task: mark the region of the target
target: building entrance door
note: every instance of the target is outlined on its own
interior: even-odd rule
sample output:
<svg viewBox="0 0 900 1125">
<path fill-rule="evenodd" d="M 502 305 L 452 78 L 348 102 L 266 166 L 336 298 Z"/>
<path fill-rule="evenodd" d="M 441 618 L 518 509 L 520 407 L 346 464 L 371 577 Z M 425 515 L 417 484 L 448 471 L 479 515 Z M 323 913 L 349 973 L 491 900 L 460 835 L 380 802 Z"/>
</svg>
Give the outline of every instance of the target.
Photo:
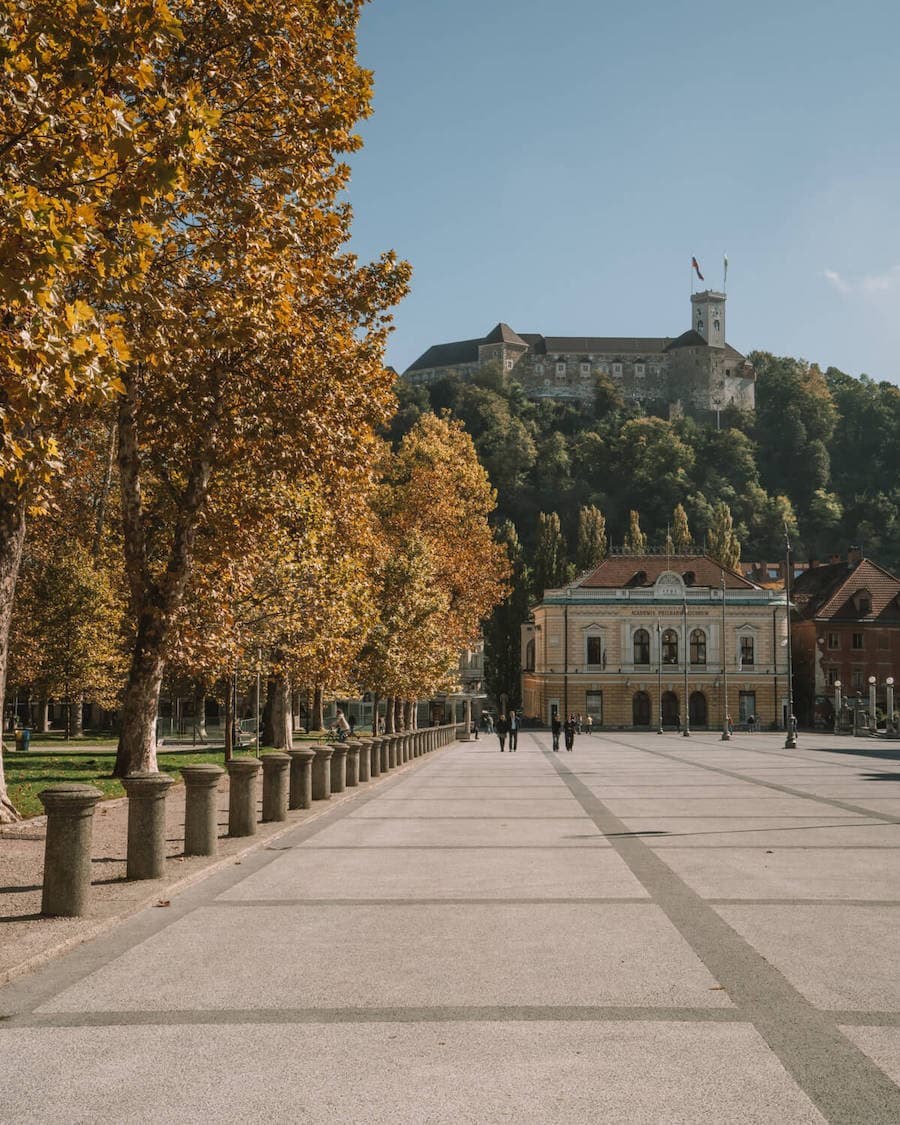
<svg viewBox="0 0 900 1125">
<path fill-rule="evenodd" d="M 637 727 L 650 726 L 650 712 L 651 708 L 649 695 L 646 692 L 640 691 L 633 696 L 633 725 Z"/>
<path fill-rule="evenodd" d="M 691 694 L 689 707 L 690 725 L 694 728 L 706 727 L 708 724 L 708 718 L 707 701 L 703 692 L 696 691 Z"/>
<path fill-rule="evenodd" d="M 662 696 L 661 704 L 662 718 L 662 725 L 673 727 L 679 725 L 679 704 L 678 697 L 673 691 L 665 691 Z"/>
</svg>

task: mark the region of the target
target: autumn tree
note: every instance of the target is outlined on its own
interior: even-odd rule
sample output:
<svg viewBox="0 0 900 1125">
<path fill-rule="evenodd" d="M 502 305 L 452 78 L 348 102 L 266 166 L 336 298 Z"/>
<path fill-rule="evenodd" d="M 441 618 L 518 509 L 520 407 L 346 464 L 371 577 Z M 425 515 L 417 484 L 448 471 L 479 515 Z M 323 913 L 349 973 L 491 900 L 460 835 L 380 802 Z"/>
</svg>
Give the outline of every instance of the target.
<svg viewBox="0 0 900 1125">
<path fill-rule="evenodd" d="M 687 514 L 683 505 L 679 503 L 673 511 L 672 540 L 674 551 L 681 554 L 687 553 L 693 546 L 693 539 L 690 532 Z"/>
<path fill-rule="evenodd" d="M 624 539 L 623 549 L 626 554 L 635 555 L 643 554 L 646 550 L 647 538 L 640 528 L 640 519 L 638 511 L 632 509 L 629 513 L 629 526 Z"/>
<path fill-rule="evenodd" d="M 374 426 L 386 421 L 391 380 L 382 363 L 388 309 L 404 292 L 407 270 L 390 256 L 364 266 L 345 250 L 351 214 L 340 198 L 349 172 L 338 156 L 359 147 L 353 126 L 369 109 L 370 77 L 355 61 L 355 34 L 359 3 L 312 5 L 286 0 L 225 9 L 210 0 L 182 9 L 183 47 L 165 60 L 166 80 L 192 88 L 205 113 L 204 159 L 167 203 L 165 227 L 152 244 L 153 261 L 140 298 L 126 309 L 134 357 L 123 373 L 118 425 L 118 455 L 125 563 L 137 633 L 122 710 L 122 729 L 116 773 L 155 766 L 154 722 L 167 648 L 195 564 L 196 542 L 208 511 L 235 472 L 245 472 L 249 489 L 239 519 L 250 527 L 260 509 L 253 501 L 265 480 L 301 481 L 308 476 L 351 473 L 371 459 Z M 217 546 L 223 554 L 233 547 L 228 535 Z"/>
<path fill-rule="evenodd" d="M 579 511 L 575 566 L 579 573 L 596 567 L 606 555 L 607 545 L 606 522 L 603 513 L 594 505 L 581 506 Z"/>
<path fill-rule="evenodd" d="M 561 527 L 559 516 L 556 512 L 545 513 L 541 512 L 538 516 L 538 529 L 533 570 L 533 589 L 536 597 L 541 598 L 545 590 L 562 586 L 568 578 L 567 548 Z"/>
<path fill-rule="evenodd" d="M 709 529 L 707 540 L 707 553 L 723 566 L 734 571 L 739 567 L 741 553 L 740 544 L 734 531 L 732 515 L 728 505 L 720 501 L 714 506 L 712 523 Z"/>
<path fill-rule="evenodd" d="M 521 702 L 521 627 L 528 618 L 530 577 L 524 553 L 514 525 L 505 520 L 497 530 L 497 539 L 505 545 L 512 568 L 509 591 L 485 622 L 484 631 L 485 644 L 484 653 L 485 685 L 490 696 L 498 702 L 503 694 L 507 696 L 509 706 L 518 710 Z"/>
<path fill-rule="evenodd" d="M 160 61 L 178 51 L 181 29 L 166 5 L 123 5 L 113 0 L 68 0 L 60 5 L 2 0 L 0 7 L 3 79 L 0 83 L 0 261 L 0 373 L 0 713 L 3 701 L 10 621 L 27 514 L 44 506 L 44 491 L 58 466 L 60 445 L 76 413 L 111 398 L 122 388 L 117 378 L 129 355 L 121 315 L 122 299 L 140 288 L 149 262 L 145 245 L 158 229 L 155 207 L 178 183 L 202 144 L 204 119 L 194 102 L 194 83 L 171 86 Z M 0 820 L 16 817 L 8 801 L 0 756 Z M 116 301 L 104 297 L 113 288 Z"/>
</svg>

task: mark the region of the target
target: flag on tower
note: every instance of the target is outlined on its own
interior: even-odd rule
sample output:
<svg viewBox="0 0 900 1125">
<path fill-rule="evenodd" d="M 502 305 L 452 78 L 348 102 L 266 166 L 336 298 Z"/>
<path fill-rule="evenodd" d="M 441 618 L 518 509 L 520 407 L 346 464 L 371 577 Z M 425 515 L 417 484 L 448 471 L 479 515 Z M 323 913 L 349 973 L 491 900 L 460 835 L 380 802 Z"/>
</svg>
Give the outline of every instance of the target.
<svg viewBox="0 0 900 1125">
<path fill-rule="evenodd" d="M 696 257 L 692 257 L 692 267 L 696 272 L 698 278 L 703 282 L 704 278 L 702 274 Z"/>
<path fill-rule="evenodd" d="M 727 282 L 728 262 L 727 252 L 724 257 L 723 282 Z"/>
</svg>

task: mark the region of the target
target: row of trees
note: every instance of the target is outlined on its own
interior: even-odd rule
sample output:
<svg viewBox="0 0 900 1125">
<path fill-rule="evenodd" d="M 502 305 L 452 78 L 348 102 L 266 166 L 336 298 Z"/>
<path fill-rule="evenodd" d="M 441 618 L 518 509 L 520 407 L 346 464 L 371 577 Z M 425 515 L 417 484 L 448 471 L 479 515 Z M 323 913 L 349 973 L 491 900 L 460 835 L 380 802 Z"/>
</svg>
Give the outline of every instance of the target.
<svg viewBox="0 0 900 1125">
<path fill-rule="evenodd" d="M 293 677 L 322 687 L 355 674 L 369 688 L 410 698 L 446 678 L 457 652 L 501 592 L 506 563 L 486 524 L 494 495 L 460 424 L 430 416 L 408 434 L 393 456 L 378 436 L 393 411 L 392 379 L 382 363 L 390 308 L 405 292 L 409 270 L 391 254 L 364 264 L 346 250 L 351 215 L 342 195 L 349 173 L 340 157 L 359 146 L 354 124 L 369 112 L 370 76 L 356 61 L 355 36 L 360 0 L 251 0 L 236 7 L 203 0 L 184 5 L 121 5 L 112 0 L 39 5 L 3 0 L 4 82 L 0 90 L 0 305 L 0 684 L 5 684 L 17 577 L 25 553 L 27 563 L 15 627 L 17 676 L 39 678 L 51 667 L 67 667 L 73 692 L 86 638 L 60 636 L 60 622 L 37 612 L 50 587 L 72 592 L 72 605 L 55 599 L 55 614 L 92 621 L 94 656 L 112 642 L 90 677 L 113 687 L 124 669 L 117 773 L 155 768 L 155 721 L 165 667 L 214 677 L 263 645 L 283 700 Z M 6 796 L 0 759 L 2 816 L 15 816 Z M 128 642 L 125 668 L 116 665 L 120 636 Z M 471 589 L 460 576 L 482 575 Z M 47 638 L 66 649 L 54 657 Z"/>
</svg>

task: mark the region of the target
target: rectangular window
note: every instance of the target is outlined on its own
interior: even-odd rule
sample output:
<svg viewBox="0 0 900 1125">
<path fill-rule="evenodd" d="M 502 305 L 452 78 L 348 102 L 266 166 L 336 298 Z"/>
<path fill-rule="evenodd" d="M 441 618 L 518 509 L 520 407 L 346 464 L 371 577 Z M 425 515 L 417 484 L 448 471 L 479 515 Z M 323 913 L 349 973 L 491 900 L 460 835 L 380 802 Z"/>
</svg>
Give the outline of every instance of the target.
<svg viewBox="0 0 900 1125">
<path fill-rule="evenodd" d="M 557 376 L 564 375 L 566 374 L 566 364 L 563 362 L 556 362 L 556 372 Z"/>
<path fill-rule="evenodd" d="M 767 575 L 769 579 L 777 579 L 779 576 L 779 568 L 776 566 L 769 566 L 767 569 Z"/>
<path fill-rule="evenodd" d="M 621 377 L 623 372 L 623 367 L 621 363 L 612 363 L 612 375 Z"/>
<path fill-rule="evenodd" d="M 864 646 L 863 639 L 863 634 L 860 632 L 854 632 L 852 635 L 852 642 L 851 647 L 855 650 L 862 650 Z"/>
<path fill-rule="evenodd" d="M 594 725 L 602 725 L 603 721 L 603 695 L 602 691 L 588 691 L 586 694 L 586 713 L 592 717 Z"/>
<path fill-rule="evenodd" d="M 742 666 L 752 665 L 755 663 L 754 654 L 754 638 L 750 636 L 741 636 L 740 641 L 740 658 Z"/>
<path fill-rule="evenodd" d="M 838 649 L 840 646 L 840 640 L 838 632 L 828 632 L 827 639 L 827 647 L 830 649 Z"/>
<path fill-rule="evenodd" d="M 828 686 L 833 686 L 838 679 L 838 669 L 833 667 L 827 668 L 827 682 Z"/>
<path fill-rule="evenodd" d="M 589 636 L 587 639 L 587 664 L 600 666 L 602 663 L 602 638 L 598 636 Z"/>
<path fill-rule="evenodd" d="M 591 372 L 591 364 L 588 362 L 580 362 L 580 372 L 582 376 L 589 376 Z"/>
<path fill-rule="evenodd" d="M 739 721 L 744 723 L 752 716 L 756 717 L 757 710 L 756 705 L 756 693 L 753 691 L 739 691 Z"/>
<path fill-rule="evenodd" d="M 513 369 L 513 359 L 505 359 L 505 369 L 509 371 Z"/>
<path fill-rule="evenodd" d="M 635 376 L 639 378 L 643 378 L 645 374 L 645 364 L 635 364 L 634 368 L 634 372 Z"/>
<path fill-rule="evenodd" d="M 863 686 L 863 673 L 862 669 L 853 669 L 851 676 L 851 684 L 854 689 L 861 689 Z"/>
<path fill-rule="evenodd" d="M 556 380 L 557 384 L 562 384 L 566 383 L 566 374 L 564 365 L 560 371 L 559 367 L 562 365 L 558 365 L 557 370 L 556 376 Z"/>
<path fill-rule="evenodd" d="M 537 376 L 543 376 L 543 363 L 536 363 L 534 366 L 534 374 Z"/>
</svg>

